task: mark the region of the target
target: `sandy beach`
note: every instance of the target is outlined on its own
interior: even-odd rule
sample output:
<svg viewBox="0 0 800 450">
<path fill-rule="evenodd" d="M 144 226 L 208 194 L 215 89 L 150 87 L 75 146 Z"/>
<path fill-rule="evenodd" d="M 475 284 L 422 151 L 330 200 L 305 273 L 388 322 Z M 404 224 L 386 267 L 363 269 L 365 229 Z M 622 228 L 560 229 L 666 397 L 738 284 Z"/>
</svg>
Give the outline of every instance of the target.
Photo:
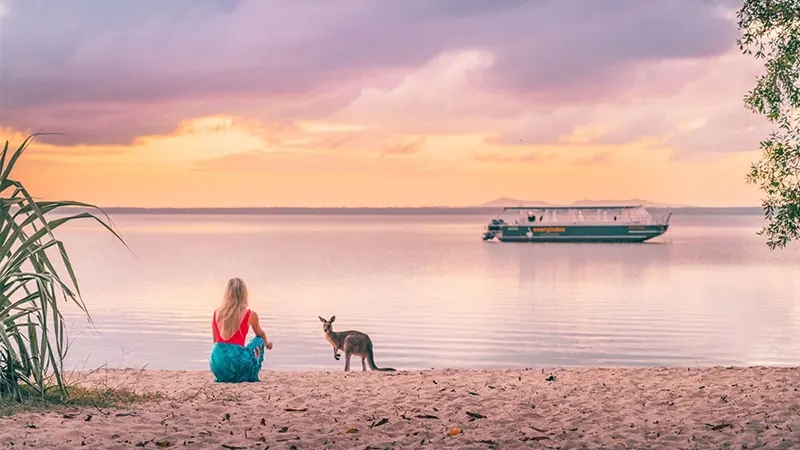
<svg viewBox="0 0 800 450">
<path fill-rule="evenodd" d="M 389 373 L 367 372 L 262 372 L 260 383 L 233 385 L 214 384 L 209 372 L 113 370 L 81 375 L 86 386 L 126 388 L 142 392 L 161 392 L 162 399 L 135 404 L 128 409 L 87 408 L 17 414 L 0 420 L 0 443 L 5 448 L 223 448 L 230 449 L 299 448 L 562 448 L 795 448 L 800 445 L 800 374 L 799 368 L 730 368 L 684 369 L 583 369 L 483 371 L 471 370 L 438 370 Z"/>
</svg>

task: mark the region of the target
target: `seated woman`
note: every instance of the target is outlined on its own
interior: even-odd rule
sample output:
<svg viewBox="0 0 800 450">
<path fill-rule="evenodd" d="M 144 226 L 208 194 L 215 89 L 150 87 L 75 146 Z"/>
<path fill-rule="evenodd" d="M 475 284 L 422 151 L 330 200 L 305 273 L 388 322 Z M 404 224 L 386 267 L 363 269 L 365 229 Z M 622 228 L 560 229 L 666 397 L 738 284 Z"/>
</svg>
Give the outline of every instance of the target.
<svg viewBox="0 0 800 450">
<path fill-rule="evenodd" d="M 248 309 L 248 292 L 244 281 L 238 278 L 233 278 L 228 281 L 221 307 L 213 312 L 212 329 L 214 346 L 210 358 L 210 367 L 216 382 L 255 382 L 259 381 L 258 375 L 262 365 L 264 348 L 271 351 L 273 344 L 268 341 L 265 333 L 259 324 L 257 313 Z M 245 347 L 245 339 L 251 326 L 255 335 Z"/>
</svg>

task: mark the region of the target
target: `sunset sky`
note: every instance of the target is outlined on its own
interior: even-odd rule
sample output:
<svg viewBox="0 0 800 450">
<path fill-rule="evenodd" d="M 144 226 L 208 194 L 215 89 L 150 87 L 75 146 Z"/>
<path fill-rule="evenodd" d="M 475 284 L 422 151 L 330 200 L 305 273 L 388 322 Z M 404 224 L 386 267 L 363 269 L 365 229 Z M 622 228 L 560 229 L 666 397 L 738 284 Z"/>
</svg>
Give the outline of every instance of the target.
<svg viewBox="0 0 800 450">
<path fill-rule="evenodd" d="M 741 2 L 730 0 L 500 0 L 350 0 L 346 1 L 188 0 L 85 1 L 0 0 L 0 137 L 19 143 L 31 130 L 68 133 L 38 141 L 16 174 L 38 198 L 83 200 L 106 206 L 473 206 L 502 196 L 559 203 L 636 198 L 675 204 L 738 206 L 759 204 L 760 191 L 744 182 L 749 165 L 759 157 L 758 143 L 772 130 L 765 120 L 746 110 L 742 100 L 763 68 L 754 58 L 739 55 L 735 13 Z"/>
</svg>

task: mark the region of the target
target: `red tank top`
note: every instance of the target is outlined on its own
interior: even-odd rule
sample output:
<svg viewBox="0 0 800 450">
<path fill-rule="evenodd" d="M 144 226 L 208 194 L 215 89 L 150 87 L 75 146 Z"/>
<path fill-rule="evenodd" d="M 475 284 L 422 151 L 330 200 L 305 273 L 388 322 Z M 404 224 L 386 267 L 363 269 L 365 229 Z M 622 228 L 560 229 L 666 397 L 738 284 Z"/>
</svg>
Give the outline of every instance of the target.
<svg viewBox="0 0 800 450">
<path fill-rule="evenodd" d="M 227 340 L 222 340 L 216 319 L 216 311 L 214 312 L 213 321 L 214 343 L 219 342 L 238 345 L 245 346 L 245 340 L 248 332 L 249 322 L 249 318 L 251 311 L 248 309 L 245 314 L 242 322 L 237 332 Z"/>
</svg>

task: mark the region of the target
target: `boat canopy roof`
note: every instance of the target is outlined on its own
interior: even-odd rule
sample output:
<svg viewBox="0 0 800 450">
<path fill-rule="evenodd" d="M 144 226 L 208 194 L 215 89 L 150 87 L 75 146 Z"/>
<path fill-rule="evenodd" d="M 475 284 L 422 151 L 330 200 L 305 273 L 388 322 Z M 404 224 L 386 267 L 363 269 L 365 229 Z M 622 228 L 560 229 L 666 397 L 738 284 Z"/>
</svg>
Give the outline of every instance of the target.
<svg viewBox="0 0 800 450">
<path fill-rule="evenodd" d="M 524 206 L 504 207 L 504 211 L 517 210 L 584 210 L 613 209 L 617 210 L 622 209 L 635 209 L 642 208 L 642 205 L 606 205 L 602 206 Z"/>
</svg>

